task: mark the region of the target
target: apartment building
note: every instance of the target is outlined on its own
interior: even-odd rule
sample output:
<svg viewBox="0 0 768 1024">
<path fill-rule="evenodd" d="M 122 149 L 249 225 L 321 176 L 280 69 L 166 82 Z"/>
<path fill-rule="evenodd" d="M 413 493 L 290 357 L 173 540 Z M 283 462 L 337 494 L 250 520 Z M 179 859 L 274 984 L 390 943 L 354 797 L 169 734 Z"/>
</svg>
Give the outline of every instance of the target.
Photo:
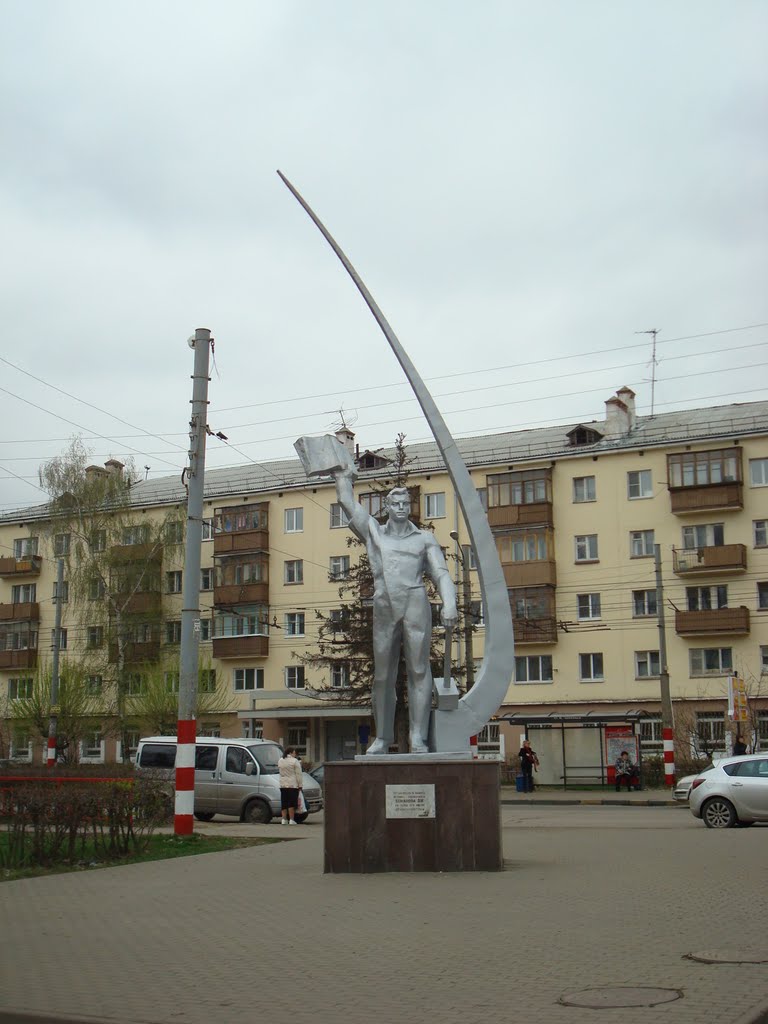
<svg viewBox="0 0 768 1024">
<path fill-rule="evenodd" d="M 509 589 L 516 648 L 503 714 L 647 712 L 639 727 L 645 753 L 660 751 L 660 642 L 654 549 L 660 545 L 667 651 L 678 744 L 725 745 L 728 679 L 735 672 L 746 681 L 750 713 L 749 733 L 768 745 L 768 402 L 736 404 L 638 417 L 632 390 L 623 387 L 607 401 L 604 420 L 465 438 L 457 443 L 486 507 Z M 370 708 L 345 704 L 345 665 L 312 670 L 298 660 L 318 644 L 318 611 L 329 616 L 338 604 L 339 580 L 357 557 L 331 481 L 308 482 L 297 459 L 207 472 L 201 587 L 200 652 L 221 699 L 215 712 L 198 715 L 201 732 L 270 737 L 297 746 L 308 762 L 349 757 L 364 750 L 371 731 Z M 42 758 L 42 741 L 13 717 L 13 704 L 32 690 L 35 671 L 51 658 L 56 562 L 69 541 L 50 527 L 50 507 L 40 506 L 0 518 L 0 685 L 10 757 Z M 82 760 L 107 760 L 128 756 L 142 730 L 141 674 L 179 651 L 185 493 L 175 478 L 138 482 L 130 491 L 138 528 L 121 539 L 126 560 L 147 540 L 141 525 L 176 520 L 153 550 L 153 583 L 133 607 L 127 715 L 134 686 L 136 722 L 118 738 L 107 711 L 80 743 Z M 460 605 L 471 607 L 473 667 L 482 664 L 484 633 L 479 582 L 454 492 L 434 443 L 408 445 L 412 513 L 433 528 L 457 580 Z M 114 645 L 90 630 L 68 600 L 64 581 L 61 668 L 104 640 L 98 693 L 116 685 Z M 355 454 L 361 472 L 355 493 L 374 515 L 391 472 L 393 450 L 366 451 L 347 429 L 337 435 Z M 485 730 L 485 746 L 516 751 L 520 732 L 500 722 Z M 453 655 L 459 665 L 466 660 L 465 634 L 457 630 Z"/>
</svg>

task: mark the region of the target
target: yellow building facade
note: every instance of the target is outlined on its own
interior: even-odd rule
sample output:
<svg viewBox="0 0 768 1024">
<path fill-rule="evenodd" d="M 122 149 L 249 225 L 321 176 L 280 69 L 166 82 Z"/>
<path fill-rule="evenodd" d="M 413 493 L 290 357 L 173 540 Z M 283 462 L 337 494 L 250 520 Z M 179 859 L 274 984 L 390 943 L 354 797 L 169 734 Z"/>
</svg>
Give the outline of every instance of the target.
<svg viewBox="0 0 768 1024">
<path fill-rule="evenodd" d="M 645 755 L 660 752 L 660 640 L 655 550 L 659 545 L 667 656 L 678 748 L 727 749 L 728 678 L 736 674 L 746 682 L 750 719 L 741 729 L 750 743 L 768 744 L 768 403 L 740 404 L 637 417 L 632 391 L 624 387 L 607 401 L 605 420 L 462 439 L 457 442 L 487 509 L 509 590 L 516 644 L 506 701 L 499 715 L 647 711 L 639 727 Z M 311 763 L 350 757 L 363 751 L 371 731 L 370 708 L 344 704 L 344 665 L 326 670 L 307 668 L 298 659 L 317 647 L 318 611 L 327 616 L 339 605 L 339 578 L 361 550 L 351 546 L 332 482 L 308 482 L 297 459 L 208 472 L 200 595 L 200 649 L 220 692 L 216 711 L 198 715 L 200 731 L 271 738 L 294 744 Z M 45 505 L 0 519 L 0 693 L 3 699 L 5 758 L 40 760 L 44 743 L 13 716 L 14 703 L 30 691 L 34 673 L 51 655 L 58 538 Z M 479 581 L 451 483 L 433 443 L 408 446 L 412 511 L 433 528 L 456 580 L 460 607 L 471 612 L 474 668 L 482 663 L 484 634 Z M 157 551 L 155 618 L 131 638 L 135 685 L 140 690 L 143 668 L 179 651 L 184 538 L 176 532 Z M 184 494 L 175 479 L 139 482 L 130 490 L 138 524 L 184 514 Z M 375 513 L 392 471 L 393 450 L 367 452 L 345 431 L 338 436 L 353 450 L 361 470 L 355 493 Z M 142 728 L 137 693 L 137 721 L 119 737 L 107 715 L 80 742 L 80 759 L 104 762 L 129 755 Z M 68 601 L 61 606 L 67 646 L 61 651 L 62 671 L 89 646 L 92 666 L 100 656 L 82 613 Z M 481 738 L 481 748 L 508 758 L 518 750 L 521 728 L 493 722 Z M 101 674 L 105 695 L 117 682 L 104 637 Z M 461 628 L 454 634 L 454 662 L 465 665 L 468 639 Z"/>
</svg>

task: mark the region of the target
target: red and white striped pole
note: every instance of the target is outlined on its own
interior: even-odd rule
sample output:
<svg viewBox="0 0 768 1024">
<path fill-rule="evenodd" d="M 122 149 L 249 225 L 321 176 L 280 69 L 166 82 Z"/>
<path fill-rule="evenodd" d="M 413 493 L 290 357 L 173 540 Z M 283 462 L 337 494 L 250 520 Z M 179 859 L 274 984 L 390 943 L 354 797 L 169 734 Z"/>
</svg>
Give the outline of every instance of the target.
<svg viewBox="0 0 768 1024">
<path fill-rule="evenodd" d="M 473 759 L 478 759 L 478 735 L 474 735 L 470 737 L 470 747 L 471 755 Z"/>
<path fill-rule="evenodd" d="M 673 728 L 664 727 L 662 731 L 663 737 L 663 750 L 665 777 L 665 785 L 670 786 L 675 786 L 674 740 Z"/>
<path fill-rule="evenodd" d="M 177 727 L 177 744 L 175 781 L 174 834 L 179 835 L 193 835 L 195 749 L 196 719 L 188 720 L 179 720 Z"/>
<path fill-rule="evenodd" d="M 50 768 L 55 767 L 56 761 L 58 715 L 60 710 L 58 705 L 59 695 L 59 664 L 60 658 L 63 584 L 64 570 L 64 561 L 60 558 L 57 563 L 56 602 L 53 638 L 51 688 L 46 766 Z"/>
</svg>

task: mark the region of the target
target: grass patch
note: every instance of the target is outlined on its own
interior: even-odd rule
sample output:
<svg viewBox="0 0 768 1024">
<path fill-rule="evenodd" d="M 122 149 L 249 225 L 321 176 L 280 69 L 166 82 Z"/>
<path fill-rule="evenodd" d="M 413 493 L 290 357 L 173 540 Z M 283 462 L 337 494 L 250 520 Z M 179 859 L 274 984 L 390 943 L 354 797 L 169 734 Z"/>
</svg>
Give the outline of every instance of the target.
<svg viewBox="0 0 768 1024">
<path fill-rule="evenodd" d="M 283 841 L 282 838 L 258 838 L 192 835 L 188 836 L 178 836 L 163 834 L 156 834 L 149 837 L 146 849 L 140 853 L 134 853 L 118 860 L 93 860 L 88 845 L 80 852 L 76 863 L 62 863 L 47 867 L 32 867 L 13 869 L 0 869 L 0 881 L 9 881 L 24 878 L 31 878 L 64 873 L 155 861 L 271 844 Z M 0 831 L 0 863 L 8 843 L 8 834 Z"/>
</svg>

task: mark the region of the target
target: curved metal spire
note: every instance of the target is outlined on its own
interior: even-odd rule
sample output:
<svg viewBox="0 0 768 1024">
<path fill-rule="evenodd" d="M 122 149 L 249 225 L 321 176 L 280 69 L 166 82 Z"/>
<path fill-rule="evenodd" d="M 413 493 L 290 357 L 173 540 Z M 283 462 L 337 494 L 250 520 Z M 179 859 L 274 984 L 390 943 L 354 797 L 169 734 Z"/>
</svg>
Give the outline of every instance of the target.
<svg viewBox="0 0 768 1024">
<path fill-rule="evenodd" d="M 467 737 L 461 746 L 469 746 L 469 736 L 476 734 L 496 712 L 505 698 L 514 665 L 514 644 L 512 619 L 506 583 L 494 540 L 474 484 L 443 418 L 423 381 L 387 320 L 344 252 L 311 208 L 287 178 L 278 170 L 278 175 L 315 224 L 331 247 L 354 282 L 384 334 L 407 378 L 430 426 L 456 492 L 474 550 L 483 602 L 485 623 L 485 650 L 483 662 L 474 686 L 460 701 L 457 710 L 433 712 L 451 734 Z M 456 749 L 456 747 L 439 745 L 438 749 Z"/>
</svg>

